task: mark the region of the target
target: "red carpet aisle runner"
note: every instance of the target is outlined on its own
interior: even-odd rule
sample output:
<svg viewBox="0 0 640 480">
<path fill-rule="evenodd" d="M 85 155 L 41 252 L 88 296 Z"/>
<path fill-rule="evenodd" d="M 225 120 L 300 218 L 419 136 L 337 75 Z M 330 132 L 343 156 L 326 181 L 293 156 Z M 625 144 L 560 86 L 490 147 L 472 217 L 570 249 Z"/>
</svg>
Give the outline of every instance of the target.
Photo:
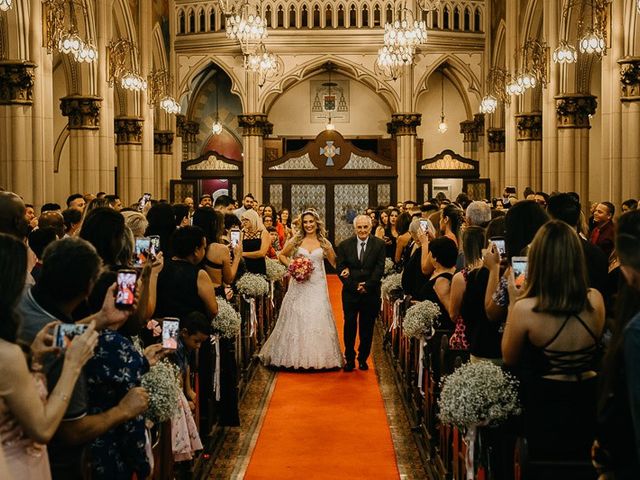
<svg viewBox="0 0 640 480">
<path fill-rule="evenodd" d="M 353 372 L 300 373 L 278 372 L 276 384 L 257 443 L 244 478 L 253 479 L 395 479 L 399 477 L 393 445 L 381 395 L 374 370 L 361 371 L 357 370 Z M 334 274 L 329 279 L 329 292 L 338 329 L 341 337 L 343 320 L 341 301 L 341 283 Z"/>
</svg>

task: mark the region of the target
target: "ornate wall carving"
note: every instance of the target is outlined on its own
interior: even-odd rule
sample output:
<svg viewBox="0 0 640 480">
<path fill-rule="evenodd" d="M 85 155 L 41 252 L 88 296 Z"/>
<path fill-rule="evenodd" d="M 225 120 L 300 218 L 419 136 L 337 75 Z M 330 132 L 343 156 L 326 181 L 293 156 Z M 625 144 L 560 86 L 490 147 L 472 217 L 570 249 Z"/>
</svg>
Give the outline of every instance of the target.
<svg viewBox="0 0 640 480">
<path fill-rule="evenodd" d="M 520 114 L 516 115 L 516 122 L 518 137 L 518 141 L 533 140 L 542 140 L 542 113 L 528 113 L 526 114 Z"/>
<path fill-rule="evenodd" d="M 587 94 L 573 94 L 571 95 L 564 95 L 556 96 L 556 111 L 558 124 L 558 128 L 590 128 L 589 116 L 595 113 L 597 105 L 597 100 L 595 96 Z"/>
<path fill-rule="evenodd" d="M 393 113 L 391 122 L 387 123 L 387 132 L 394 136 L 417 135 L 416 127 L 420 125 L 422 115 L 419 113 Z"/>
<path fill-rule="evenodd" d="M 34 81 L 34 75 L 33 70 L 37 67 L 34 63 L 23 61 L 0 61 L 0 105 L 6 105 L 17 104 L 30 105 L 33 103 L 32 96 Z"/>
<path fill-rule="evenodd" d="M 142 145 L 143 123 L 143 119 L 136 117 L 120 117 L 114 119 L 114 131 L 116 135 L 116 145 L 124 145 L 128 144 L 135 145 Z"/>
<path fill-rule="evenodd" d="M 505 152 L 505 133 L 504 129 L 494 128 L 488 128 L 487 132 L 489 144 L 489 152 Z"/>
<path fill-rule="evenodd" d="M 172 150 L 174 135 L 174 133 L 170 131 L 154 131 L 154 154 L 164 154 L 168 155 L 172 154 Z"/>
<path fill-rule="evenodd" d="M 248 136 L 266 136 L 273 133 L 273 125 L 268 120 L 266 114 L 246 114 L 242 115 L 238 115 L 238 123 L 241 128 L 243 128 L 243 135 Z"/>
<path fill-rule="evenodd" d="M 62 115 L 68 117 L 68 129 L 83 129 L 96 130 L 100 128 L 99 118 L 102 98 L 95 96 L 74 96 L 61 97 L 60 104 Z"/>
<path fill-rule="evenodd" d="M 640 101 L 640 57 L 629 57 L 617 61 L 620 65 L 620 78 L 622 94 L 622 101 Z"/>
</svg>

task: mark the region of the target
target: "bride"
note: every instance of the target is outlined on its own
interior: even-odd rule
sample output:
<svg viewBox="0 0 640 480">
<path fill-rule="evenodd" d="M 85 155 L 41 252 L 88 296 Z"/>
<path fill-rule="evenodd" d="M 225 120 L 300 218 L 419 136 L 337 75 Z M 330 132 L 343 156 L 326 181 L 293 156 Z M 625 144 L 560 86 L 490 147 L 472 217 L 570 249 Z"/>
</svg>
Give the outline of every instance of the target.
<svg viewBox="0 0 640 480">
<path fill-rule="evenodd" d="M 318 214 L 312 210 L 307 210 L 300 215 L 300 228 L 280 253 L 279 260 L 288 266 L 293 256 L 303 255 L 313 262 L 314 268 L 309 279 L 301 284 L 291 278 L 288 290 L 284 298 L 276 325 L 259 355 L 265 365 L 291 368 L 320 369 L 339 368 L 344 364 L 329 297 L 324 264 L 324 257 L 335 267 L 336 256 L 330 242 L 325 237 L 326 233 Z"/>
</svg>

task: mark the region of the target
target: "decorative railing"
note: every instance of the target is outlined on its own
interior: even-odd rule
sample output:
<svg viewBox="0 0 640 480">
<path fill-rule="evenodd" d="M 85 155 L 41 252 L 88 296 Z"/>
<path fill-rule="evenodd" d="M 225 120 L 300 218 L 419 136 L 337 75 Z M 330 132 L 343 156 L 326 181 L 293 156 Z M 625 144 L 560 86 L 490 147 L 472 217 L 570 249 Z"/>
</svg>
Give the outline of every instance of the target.
<svg viewBox="0 0 640 480">
<path fill-rule="evenodd" d="M 393 2 L 368 1 L 331 0 L 310 2 L 264 1 L 261 8 L 269 29 L 371 29 L 384 28 L 385 23 L 393 22 Z M 479 33 L 484 31 L 484 19 L 485 0 L 480 0 L 438 2 L 435 10 L 421 12 L 420 16 L 430 30 Z M 225 31 L 225 18 L 220 9 L 217 1 L 176 0 L 177 35 L 189 35 Z"/>
</svg>

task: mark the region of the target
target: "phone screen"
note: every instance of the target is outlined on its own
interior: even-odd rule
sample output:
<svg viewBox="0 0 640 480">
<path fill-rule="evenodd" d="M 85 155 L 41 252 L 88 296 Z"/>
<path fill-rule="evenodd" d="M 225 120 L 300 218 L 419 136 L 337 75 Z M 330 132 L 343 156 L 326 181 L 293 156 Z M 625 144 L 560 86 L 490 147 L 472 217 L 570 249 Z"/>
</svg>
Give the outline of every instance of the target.
<svg viewBox="0 0 640 480">
<path fill-rule="evenodd" d="M 140 201 L 138 208 L 139 211 L 143 211 L 145 206 L 149 202 L 151 198 L 151 194 L 149 193 L 144 193 Z"/>
<path fill-rule="evenodd" d="M 60 348 L 64 349 L 68 347 L 76 336 L 82 335 L 88 326 L 81 324 L 67 324 L 63 323 L 63 324 L 56 325 L 53 335 L 54 335 L 54 346 Z"/>
<path fill-rule="evenodd" d="M 150 240 L 150 253 L 152 258 L 154 259 L 161 250 L 160 249 L 160 237 L 157 235 L 153 235 L 148 237 Z"/>
<path fill-rule="evenodd" d="M 167 317 L 163 319 L 162 328 L 162 348 L 176 350 L 178 345 L 179 322 L 178 318 Z"/>
<path fill-rule="evenodd" d="M 528 261 L 527 257 L 512 257 L 512 267 L 514 279 L 515 286 L 518 288 L 523 288 L 526 278 L 527 272 Z"/>
<path fill-rule="evenodd" d="M 233 249 L 237 246 L 240 241 L 240 231 L 238 230 L 231 230 L 230 233 L 230 243 Z"/>
<path fill-rule="evenodd" d="M 504 238 L 495 237 L 490 239 L 491 242 L 495 245 L 498 252 L 499 252 L 500 256 L 504 256 L 506 255 L 506 251 L 505 242 Z"/>
<path fill-rule="evenodd" d="M 148 237 L 138 237 L 135 241 L 134 264 L 137 267 L 142 268 L 151 254 L 151 239 Z"/>
<path fill-rule="evenodd" d="M 117 283 L 116 306 L 128 307 L 133 305 L 135 300 L 135 294 L 137 278 L 136 272 L 132 270 L 120 270 L 117 275 Z"/>
</svg>

